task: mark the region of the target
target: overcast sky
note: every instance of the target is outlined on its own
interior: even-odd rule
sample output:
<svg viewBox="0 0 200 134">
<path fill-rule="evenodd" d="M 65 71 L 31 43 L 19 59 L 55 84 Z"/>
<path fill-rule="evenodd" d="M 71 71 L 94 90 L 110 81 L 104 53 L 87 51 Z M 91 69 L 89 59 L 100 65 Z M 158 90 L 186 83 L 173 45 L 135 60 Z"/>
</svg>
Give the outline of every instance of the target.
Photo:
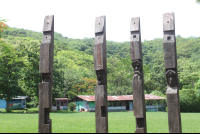
<svg viewBox="0 0 200 134">
<path fill-rule="evenodd" d="M 43 27 L 44 19 L 46 15 L 54 15 L 54 30 L 59 33 L 70 38 L 76 38 L 81 39 L 85 37 L 94 37 L 95 17 L 106 15 L 106 28 L 107 40 L 111 40 L 117 42 L 130 41 L 130 19 L 133 17 L 140 17 L 141 33 L 142 42 L 145 38 L 147 40 L 151 40 L 155 38 L 163 38 L 163 13 L 174 12 L 175 16 L 175 21 L 176 35 L 180 35 L 183 37 L 189 37 L 191 36 L 200 37 L 200 4 L 195 3 L 196 0 L 56 0 L 5 0 L 3 1 L 1 0 L 0 17 L 10 20 L 6 23 L 12 27 L 21 28 L 41 32 Z"/>
</svg>

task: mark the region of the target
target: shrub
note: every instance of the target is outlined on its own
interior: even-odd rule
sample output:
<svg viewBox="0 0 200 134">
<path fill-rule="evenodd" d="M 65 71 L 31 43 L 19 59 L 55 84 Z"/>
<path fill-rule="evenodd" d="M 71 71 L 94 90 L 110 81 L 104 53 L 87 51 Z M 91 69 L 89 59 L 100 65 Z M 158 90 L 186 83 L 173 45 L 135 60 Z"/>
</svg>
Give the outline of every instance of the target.
<svg viewBox="0 0 200 134">
<path fill-rule="evenodd" d="M 12 109 L 10 108 L 6 109 L 5 107 L 6 112 L 11 113 Z"/>
<path fill-rule="evenodd" d="M 200 112 L 200 106 L 199 108 L 200 102 L 200 97 L 197 93 L 197 90 L 189 89 L 183 89 L 179 91 L 180 103 L 180 108 L 181 112 Z"/>
<path fill-rule="evenodd" d="M 31 101 L 26 103 L 26 108 L 36 108 L 38 105 L 38 103 L 35 98 L 31 98 Z"/>
<path fill-rule="evenodd" d="M 68 104 L 68 106 L 71 112 L 72 111 L 76 109 L 76 106 L 74 102 L 72 102 Z"/>
</svg>

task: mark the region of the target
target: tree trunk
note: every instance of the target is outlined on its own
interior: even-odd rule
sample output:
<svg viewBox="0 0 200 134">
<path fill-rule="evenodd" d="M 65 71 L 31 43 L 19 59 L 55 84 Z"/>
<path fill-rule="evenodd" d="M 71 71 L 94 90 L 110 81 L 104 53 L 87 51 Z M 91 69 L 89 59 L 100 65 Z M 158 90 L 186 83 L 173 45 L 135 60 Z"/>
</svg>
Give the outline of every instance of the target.
<svg viewBox="0 0 200 134">
<path fill-rule="evenodd" d="M 10 101 L 6 100 L 6 110 L 10 109 L 9 108 L 9 102 Z"/>
</svg>

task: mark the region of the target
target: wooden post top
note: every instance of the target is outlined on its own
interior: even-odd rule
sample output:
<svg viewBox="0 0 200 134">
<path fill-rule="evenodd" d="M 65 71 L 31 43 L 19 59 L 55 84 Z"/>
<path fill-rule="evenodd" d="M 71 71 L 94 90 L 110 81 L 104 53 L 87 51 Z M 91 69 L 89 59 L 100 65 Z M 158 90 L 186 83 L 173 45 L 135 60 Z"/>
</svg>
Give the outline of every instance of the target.
<svg viewBox="0 0 200 134">
<path fill-rule="evenodd" d="M 170 31 L 175 30 L 175 24 L 174 17 L 174 13 L 172 12 L 170 13 L 164 13 L 163 16 L 163 31 Z"/>
<path fill-rule="evenodd" d="M 95 20 L 95 34 L 98 33 L 104 32 L 105 30 L 105 26 L 106 16 L 98 16 L 100 17 L 96 17 Z"/>
<path fill-rule="evenodd" d="M 130 29 L 130 31 L 139 31 L 140 29 L 140 17 L 133 17 L 135 18 L 131 18 Z"/>
<path fill-rule="evenodd" d="M 47 15 L 49 16 L 45 16 L 43 30 L 43 32 L 51 32 L 53 29 L 54 15 Z"/>
</svg>

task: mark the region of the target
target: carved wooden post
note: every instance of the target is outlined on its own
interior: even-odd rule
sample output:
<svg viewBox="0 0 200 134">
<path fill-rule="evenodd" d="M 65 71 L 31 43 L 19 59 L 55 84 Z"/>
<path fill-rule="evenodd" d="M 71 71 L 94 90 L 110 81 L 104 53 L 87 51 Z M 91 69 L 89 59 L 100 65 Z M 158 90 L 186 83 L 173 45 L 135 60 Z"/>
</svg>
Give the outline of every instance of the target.
<svg viewBox="0 0 200 134">
<path fill-rule="evenodd" d="M 95 88 L 95 110 L 96 128 L 96 133 L 108 133 L 108 117 L 107 98 L 107 72 L 106 45 L 106 16 L 99 16 L 101 17 L 96 17 L 95 22 L 95 32 L 94 51 L 94 70 L 96 70 L 97 80 L 97 85 Z"/>
<path fill-rule="evenodd" d="M 166 13 L 164 14 L 163 15 L 163 32 L 164 36 L 163 40 L 164 40 L 163 46 L 164 52 L 164 63 L 166 71 L 167 85 L 167 92 L 166 90 L 167 97 L 168 117 L 169 132 L 172 133 L 180 133 L 182 132 L 181 125 L 180 107 L 179 96 L 178 83 L 177 64 L 176 44 L 175 29 L 174 13 Z"/>
<path fill-rule="evenodd" d="M 146 118 L 145 101 L 144 88 L 143 71 L 142 52 L 141 36 L 140 31 L 140 18 L 138 17 L 134 17 L 136 18 L 131 18 L 130 31 L 130 49 L 132 64 L 134 71 L 132 83 L 133 91 L 133 99 L 134 115 L 136 118 L 136 129 L 135 133 L 145 133 L 147 132 L 146 123 Z"/>
<path fill-rule="evenodd" d="M 53 62 L 54 42 L 54 16 L 52 15 L 48 16 L 45 16 L 44 24 L 43 29 L 43 33 L 42 42 L 40 46 L 40 55 L 39 72 L 42 76 L 42 83 L 39 83 L 39 133 L 51 133 L 52 131 L 52 121 L 49 117 L 49 112 L 51 111 L 52 107 L 52 94 L 53 74 Z"/>
</svg>

